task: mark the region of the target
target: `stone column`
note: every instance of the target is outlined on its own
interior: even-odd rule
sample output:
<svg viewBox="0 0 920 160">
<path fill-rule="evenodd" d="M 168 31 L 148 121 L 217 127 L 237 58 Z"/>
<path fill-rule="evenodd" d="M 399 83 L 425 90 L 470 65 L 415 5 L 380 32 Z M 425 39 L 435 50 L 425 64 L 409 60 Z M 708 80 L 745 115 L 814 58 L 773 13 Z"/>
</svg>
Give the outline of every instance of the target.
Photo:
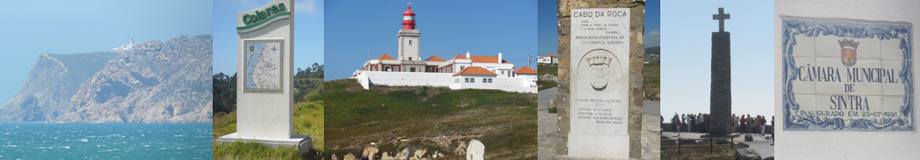
<svg viewBox="0 0 920 160">
<path fill-rule="evenodd" d="M 712 32 L 712 50 L 711 73 L 710 109 L 710 117 L 707 119 L 710 124 L 711 136 L 724 136 L 730 134 L 732 125 L 731 118 L 731 72 L 730 37 L 730 32 Z"/>
</svg>

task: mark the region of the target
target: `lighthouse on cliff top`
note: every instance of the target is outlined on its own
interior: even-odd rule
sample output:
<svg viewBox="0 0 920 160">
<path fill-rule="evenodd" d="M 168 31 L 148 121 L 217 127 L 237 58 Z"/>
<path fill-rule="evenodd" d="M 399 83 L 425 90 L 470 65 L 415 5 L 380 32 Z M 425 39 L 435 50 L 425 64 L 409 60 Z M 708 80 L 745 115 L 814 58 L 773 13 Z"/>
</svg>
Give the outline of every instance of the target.
<svg viewBox="0 0 920 160">
<path fill-rule="evenodd" d="M 398 32 L 399 44 L 398 56 L 398 60 L 411 61 L 422 61 L 420 58 L 420 51 L 419 44 L 420 31 L 415 28 L 416 24 L 415 17 L 415 13 L 411 10 L 411 6 L 408 6 L 407 10 L 403 14 L 403 18 L 402 22 L 403 28 Z"/>
</svg>

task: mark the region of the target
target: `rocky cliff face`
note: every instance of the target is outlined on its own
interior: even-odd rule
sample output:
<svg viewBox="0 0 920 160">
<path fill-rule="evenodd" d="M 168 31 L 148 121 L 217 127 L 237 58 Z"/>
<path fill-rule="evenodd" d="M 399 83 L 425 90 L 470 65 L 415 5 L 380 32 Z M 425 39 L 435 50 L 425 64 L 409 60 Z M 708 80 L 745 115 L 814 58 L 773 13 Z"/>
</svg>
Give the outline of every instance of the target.
<svg viewBox="0 0 920 160">
<path fill-rule="evenodd" d="M 71 111 L 70 99 L 78 90 L 81 84 L 91 77 L 97 72 L 101 70 L 108 61 L 119 55 L 119 54 L 108 52 L 95 52 L 91 53 L 71 54 L 45 54 L 39 55 L 36 63 L 32 69 L 27 80 L 17 95 L 11 100 L 0 106 L 0 121 L 47 121 L 63 114 Z"/>
<path fill-rule="evenodd" d="M 81 67 L 81 71 L 92 73 L 81 81 L 76 78 L 81 76 L 57 76 L 47 73 L 56 73 L 69 69 L 72 73 L 74 69 L 63 67 L 57 68 L 49 63 L 45 64 L 41 58 L 30 76 L 29 80 L 17 96 L 0 109 L 0 118 L 14 117 L 0 120 L 27 121 L 75 122 L 211 122 L 212 112 L 211 96 L 212 37 L 208 35 L 190 37 L 182 35 L 164 42 L 151 40 L 135 46 L 135 50 L 102 62 L 98 70 L 86 70 Z M 43 111 L 43 103 L 57 103 L 57 110 Z M 60 84 L 42 88 L 33 89 L 32 85 L 41 83 Z M 30 95 L 44 95 L 33 99 L 29 99 Z M 44 94 L 47 92 L 55 93 L 51 95 Z M 54 88 L 59 85 L 60 89 Z"/>
</svg>

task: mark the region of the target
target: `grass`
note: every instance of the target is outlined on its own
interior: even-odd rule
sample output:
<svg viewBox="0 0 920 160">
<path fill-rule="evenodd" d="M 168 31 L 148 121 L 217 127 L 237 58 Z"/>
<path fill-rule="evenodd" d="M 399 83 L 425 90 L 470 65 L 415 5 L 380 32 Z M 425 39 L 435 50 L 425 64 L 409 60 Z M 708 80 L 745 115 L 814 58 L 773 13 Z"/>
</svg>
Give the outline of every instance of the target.
<svg viewBox="0 0 920 160">
<path fill-rule="evenodd" d="M 646 95 L 644 99 L 654 101 L 660 101 L 660 63 L 650 63 L 648 64 L 644 64 L 643 75 L 643 89 Z"/>
<path fill-rule="evenodd" d="M 553 81 L 548 81 L 540 80 L 538 79 L 537 83 L 539 87 L 538 86 L 538 90 L 542 90 L 550 88 L 556 87 L 558 86 L 557 82 Z"/>
<path fill-rule="evenodd" d="M 264 146 L 259 143 L 244 143 L 240 142 L 227 144 L 214 144 L 214 159 L 300 159 L 320 155 L 316 152 L 324 152 L 324 119 L 323 115 L 324 105 L 324 101 L 315 101 L 300 103 L 295 105 L 294 122 L 294 133 L 300 135 L 310 135 L 313 140 L 313 147 L 312 152 L 306 155 L 300 155 L 296 148 L 274 147 Z M 213 140 L 216 140 L 218 137 L 236 132 L 236 111 L 229 113 L 218 112 L 214 117 L 213 122 Z"/>
<path fill-rule="evenodd" d="M 372 142 L 377 143 L 382 152 L 388 152 L 392 155 L 405 148 L 425 147 L 430 155 L 435 149 L 442 153 L 452 154 L 459 140 L 467 142 L 474 138 L 482 140 L 493 156 L 518 157 L 536 156 L 536 124 L 530 121 L 532 128 L 520 127 L 521 120 L 537 120 L 536 94 L 507 92 L 495 90 L 479 90 L 475 89 L 453 90 L 443 87 L 401 87 L 371 86 L 370 90 L 365 90 L 352 79 L 328 81 L 324 84 L 326 105 L 329 111 L 325 112 L 325 125 L 335 129 L 327 130 L 326 153 L 341 156 L 351 153 L 360 157 L 361 150 Z M 439 145 L 430 139 L 442 135 L 447 136 L 451 141 L 448 146 Z M 486 127 L 517 122 L 516 128 L 490 128 Z M 400 139 L 411 139 L 408 142 L 397 141 Z M 323 157 L 329 159 L 329 154 Z"/>
<path fill-rule="evenodd" d="M 260 143 L 248 142 L 235 142 L 233 143 L 214 145 L 213 151 L 214 155 L 213 159 L 225 159 L 229 160 L 244 159 L 315 159 L 307 157 L 314 157 L 315 153 L 301 155 L 296 147 L 273 147 L 264 145 Z"/>
<path fill-rule="evenodd" d="M 538 64 L 538 76 L 543 76 L 541 75 L 549 74 L 557 77 L 558 67 L 556 64 Z"/>
</svg>

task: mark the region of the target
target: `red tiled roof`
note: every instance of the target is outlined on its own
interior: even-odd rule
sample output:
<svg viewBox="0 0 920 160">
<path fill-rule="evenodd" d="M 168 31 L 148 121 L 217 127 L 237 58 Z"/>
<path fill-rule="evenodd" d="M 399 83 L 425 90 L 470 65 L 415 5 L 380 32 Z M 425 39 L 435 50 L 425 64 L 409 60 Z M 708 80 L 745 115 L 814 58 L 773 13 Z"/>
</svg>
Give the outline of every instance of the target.
<svg viewBox="0 0 920 160">
<path fill-rule="evenodd" d="M 470 59 L 475 63 L 498 63 L 498 57 L 494 56 L 470 56 Z"/>
<path fill-rule="evenodd" d="M 468 67 L 454 74 L 453 75 L 453 76 L 462 75 L 481 75 L 494 76 L 498 75 L 481 67 L 470 66 L 472 67 Z"/>
<path fill-rule="evenodd" d="M 550 54 L 548 55 L 543 56 L 545 57 L 557 57 L 557 55 L 555 54 Z"/>
<path fill-rule="evenodd" d="M 383 54 L 383 55 L 375 59 L 376 60 L 396 60 L 396 59 L 386 54 Z"/>
<path fill-rule="evenodd" d="M 468 59 L 463 55 L 457 55 L 457 56 L 450 58 L 453 59 Z"/>
<path fill-rule="evenodd" d="M 521 74 L 538 74 L 536 70 L 533 69 L 526 66 L 525 66 L 523 67 L 522 67 L 514 71 L 514 73 Z"/>
<path fill-rule="evenodd" d="M 424 61 L 432 61 L 445 62 L 445 60 L 440 58 L 436 56 L 433 56 L 429 58 Z"/>
</svg>

